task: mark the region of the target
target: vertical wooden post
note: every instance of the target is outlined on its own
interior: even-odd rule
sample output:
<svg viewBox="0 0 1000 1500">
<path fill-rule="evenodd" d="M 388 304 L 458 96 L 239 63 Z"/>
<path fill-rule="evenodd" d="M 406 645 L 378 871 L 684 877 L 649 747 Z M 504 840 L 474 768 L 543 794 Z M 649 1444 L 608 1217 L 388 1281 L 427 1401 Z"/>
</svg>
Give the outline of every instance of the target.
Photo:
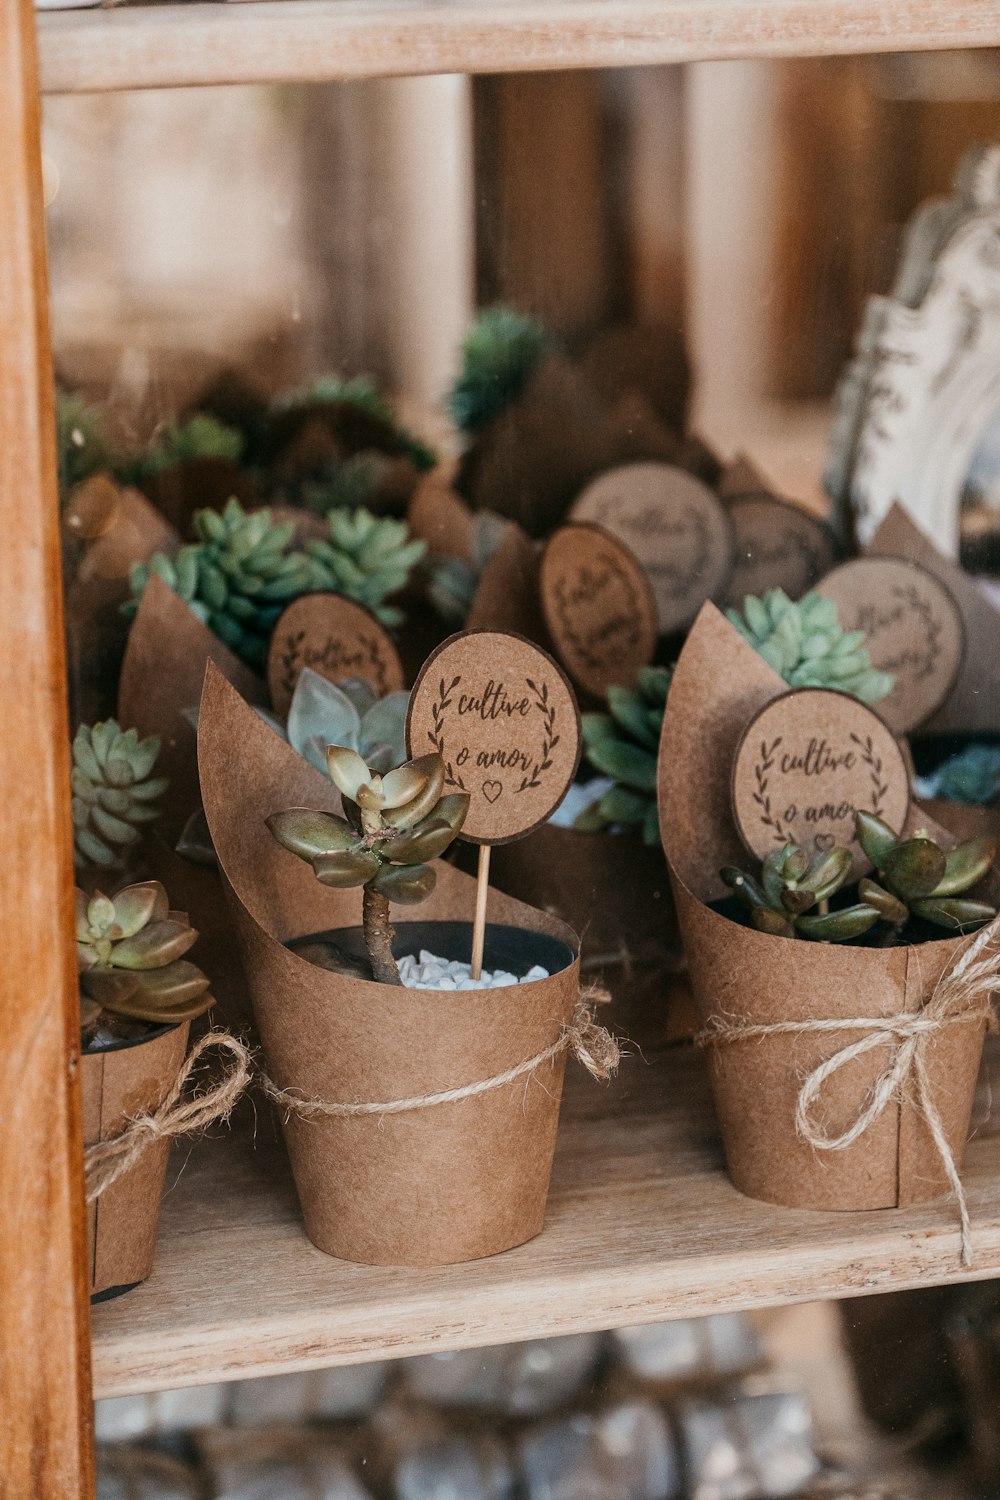
<svg viewBox="0 0 1000 1500">
<path fill-rule="evenodd" d="M 88 1316 L 78 1072 L 79 1026 L 74 958 L 68 734 L 59 559 L 59 529 L 45 255 L 34 15 L 31 0 L 0 0 L 0 394 L 0 786 L 3 790 L 3 833 L 0 887 L 4 956 L 0 989 L 0 1484 L 3 1500 L 63 1500 L 92 1493 Z"/>
</svg>

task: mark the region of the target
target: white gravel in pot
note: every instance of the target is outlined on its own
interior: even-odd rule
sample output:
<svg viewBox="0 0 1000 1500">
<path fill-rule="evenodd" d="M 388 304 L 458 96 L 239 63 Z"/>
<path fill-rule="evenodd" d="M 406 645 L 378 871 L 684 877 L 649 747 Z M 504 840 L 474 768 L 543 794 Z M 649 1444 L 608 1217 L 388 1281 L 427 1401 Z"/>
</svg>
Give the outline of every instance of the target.
<svg viewBox="0 0 1000 1500">
<path fill-rule="evenodd" d="M 491 972 L 484 970 L 478 980 L 471 978 L 471 963 L 438 957 L 427 950 L 421 950 L 418 957 L 407 955 L 398 960 L 398 968 L 403 985 L 410 988 L 448 990 L 477 990 L 516 985 L 548 978 L 549 971 L 537 964 L 521 977 L 503 970 Z"/>
</svg>

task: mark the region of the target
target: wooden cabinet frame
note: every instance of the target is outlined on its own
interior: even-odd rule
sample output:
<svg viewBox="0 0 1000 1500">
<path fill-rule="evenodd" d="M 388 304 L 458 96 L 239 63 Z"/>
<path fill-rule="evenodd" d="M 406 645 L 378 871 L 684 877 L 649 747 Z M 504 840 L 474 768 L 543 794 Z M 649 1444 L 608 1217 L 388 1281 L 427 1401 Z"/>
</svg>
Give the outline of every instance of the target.
<svg viewBox="0 0 1000 1500">
<path fill-rule="evenodd" d="M 69 760 L 51 361 L 39 136 L 39 89 L 35 17 L 31 0 L 0 0 L 0 505 L 5 525 L 0 554 L 0 783 L 4 797 L 2 892 L 5 974 L 0 992 L 0 1095 L 4 1102 L 0 1178 L 0 1500 L 61 1500 L 93 1494 L 90 1352 L 78 1073 L 78 1021 L 73 935 Z M 247 5 L 180 3 L 47 14 L 40 20 L 42 85 L 53 92 L 227 82 L 282 81 L 443 72 L 489 72 L 686 62 L 709 58 L 798 56 L 1000 44 L 1000 0 L 503 0 L 484 9 L 481 0 L 444 0 L 424 8 L 395 0 L 259 0 Z M 889 1289 L 924 1277 L 947 1279 L 943 1249 L 923 1250 L 900 1231 L 898 1244 L 871 1238 L 870 1261 L 854 1263 L 843 1248 L 842 1288 L 856 1272 L 867 1289 Z M 646 1303 L 622 1300 L 617 1312 L 624 1322 L 681 1314 L 685 1309 L 667 1271 L 651 1263 Z M 778 1261 L 762 1273 L 758 1301 L 776 1301 L 775 1278 L 796 1298 L 818 1294 L 816 1276 L 796 1282 Z M 687 1311 L 720 1304 L 711 1286 L 693 1287 L 698 1265 L 690 1261 Z M 314 1358 L 372 1357 L 360 1336 L 353 1349 L 319 1351 Z M 1000 1263 L 1000 1237 L 994 1228 L 981 1275 Z M 599 1285 L 602 1273 L 582 1267 L 578 1285 Z M 426 1319 L 427 1296 L 414 1297 L 415 1317 Z"/>
</svg>

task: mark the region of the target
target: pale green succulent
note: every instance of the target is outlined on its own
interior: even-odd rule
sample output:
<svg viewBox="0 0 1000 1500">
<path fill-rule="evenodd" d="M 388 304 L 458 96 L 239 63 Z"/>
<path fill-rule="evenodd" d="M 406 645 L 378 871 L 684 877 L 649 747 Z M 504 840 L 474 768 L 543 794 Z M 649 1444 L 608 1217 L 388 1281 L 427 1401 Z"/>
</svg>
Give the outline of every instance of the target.
<svg viewBox="0 0 1000 1500">
<path fill-rule="evenodd" d="M 424 555 L 427 545 L 421 540 L 411 539 L 405 522 L 385 517 L 379 518 L 362 508 L 352 512 L 346 509 L 334 510 L 328 514 L 329 540 L 312 540 L 307 547 L 313 589 L 343 594 L 370 609 L 384 625 L 393 626 L 403 622 L 402 611 L 384 601 L 406 585 L 413 567 Z"/>
<path fill-rule="evenodd" d="M 109 1017 L 160 1024 L 175 1024 L 199 1016 L 214 1003 L 205 974 L 183 957 L 198 938 L 185 913 L 171 912 L 166 891 L 159 882 L 151 881 L 129 886 L 110 898 L 99 892 L 91 896 L 76 889 L 76 939 L 84 1041 Z"/>
<path fill-rule="evenodd" d="M 243 454 L 244 440 L 242 434 L 234 428 L 227 426 L 209 414 L 197 412 L 169 425 L 159 433 L 153 445 L 134 465 L 135 478 L 140 478 L 160 473 L 188 461 L 206 459 L 221 459 L 238 463 Z"/>
<path fill-rule="evenodd" d="M 520 396 L 531 374 L 550 343 L 547 333 L 536 322 L 512 309 L 500 306 L 483 310 L 469 329 L 462 346 L 462 368 L 452 387 L 447 403 L 449 412 L 456 425 L 468 435 L 478 432 Z"/>
<path fill-rule="evenodd" d="M 328 770 L 326 747 L 332 744 L 345 746 L 358 754 L 372 771 L 384 774 L 406 759 L 405 731 L 409 693 L 402 690 L 380 698 L 366 681 L 348 679 L 335 684 L 309 668 L 304 668 L 296 684 L 287 715 L 287 738 L 295 750 L 324 774 Z"/>
<path fill-rule="evenodd" d="M 431 555 L 425 565 L 428 599 L 443 620 L 461 626 L 468 617 L 483 570 L 500 544 L 510 524 L 508 520 L 490 511 L 480 511 L 472 518 L 470 557 L 468 561 L 458 557 Z"/>
<path fill-rule="evenodd" d="M 923 795 L 971 805 L 987 805 L 995 802 L 1000 794 L 1000 746 L 989 744 L 973 744 L 949 758 L 930 775 L 921 779 L 920 791 Z"/>
<path fill-rule="evenodd" d="M 993 905 L 967 898 L 966 893 L 988 873 L 996 856 L 996 840 L 983 837 L 971 839 L 946 852 L 923 829 L 911 837 L 901 838 L 877 816 L 864 812 L 855 813 L 856 838 L 878 874 L 879 880 L 861 879 L 858 891 L 864 901 L 877 907 L 882 919 L 900 928 L 911 914 L 936 925 L 960 932 L 979 926 L 997 916 Z"/>
<path fill-rule="evenodd" d="M 262 667 L 274 625 L 283 608 L 293 599 L 316 588 L 309 561 L 303 552 L 289 550 L 294 531 L 293 523 L 274 524 L 268 509 L 245 513 L 236 498 L 230 499 L 221 512 L 208 509 L 197 512 L 192 523 L 198 540 L 171 557 L 159 553 L 132 569 L 130 579 L 134 597 L 125 611 L 133 614 L 151 574 L 156 573 L 228 647 L 254 668 Z"/>
<path fill-rule="evenodd" d="M 673 669 L 658 667 L 640 668 L 636 688 L 612 687 L 607 694 L 609 713 L 586 713 L 582 717 L 582 729 L 587 758 L 595 769 L 614 780 L 614 784 L 579 815 L 574 825 L 579 832 L 599 832 L 615 827 L 639 829 L 645 844 L 653 847 L 660 842 L 656 793 L 658 748 Z"/>
<path fill-rule="evenodd" d="M 848 693 L 867 703 L 876 703 L 893 690 L 894 677 L 872 669 L 869 653 L 864 649 L 865 632 L 845 632 L 838 623 L 836 604 L 812 591 L 795 603 L 780 589 L 773 589 L 761 598 L 746 596 L 742 613 L 732 609 L 726 611 L 729 621 L 757 652 L 790 686 L 834 689 Z"/>
<path fill-rule="evenodd" d="M 139 839 L 143 826 L 155 820 L 161 812 L 159 801 L 169 787 L 166 778 L 151 776 L 160 750 L 160 740 L 153 736 L 140 740 L 134 728 L 123 731 L 114 719 L 91 726 L 80 726 L 72 744 L 72 811 L 76 864 L 110 869 L 120 864 L 126 850 Z"/>
<path fill-rule="evenodd" d="M 881 913 L 877 904 L 863 900 L 831 912 L 813 909 L 828 901 L 844 884 L 853 865 L 850 850 L 839 848 L 811 855 L 798 845 L 790 843 L 768 853 L 763 862 L 760 880 L 738 868 L 726 867 L 720 871 L 721 878 L 749 912 L 751 923 L 757 930 L 776 936 L 790 937 L 799 936 L 817 941 L 836 942 L 850 941 L 864 934 L 879 921 Z"/>
<path fill-rule="evenodd" d="M 404 764 L 382 776 L 373 772 L 353 749 L 330 744 L 327 749 L 328 772 L 343 797 L 346 819 L 315 809 L 295 808 L 273 814 L 265 821 L 272 834 L 286 849 L 311 864 L 317 879 L 335 889 L 363 887 L 363 924 L 372 973 L 377 980 L 397 985 L 401 983 L 392 948 L 392 931 L 389 921 L 389 903 L 416 904 L 430 896 L 436 881 L 435 870 L 425 862 L 443 854 L 463 827 L 470 799 L 466 793 L 443 794 L 445 769 L 441 755 L 432 754 Z"/>
</svg>

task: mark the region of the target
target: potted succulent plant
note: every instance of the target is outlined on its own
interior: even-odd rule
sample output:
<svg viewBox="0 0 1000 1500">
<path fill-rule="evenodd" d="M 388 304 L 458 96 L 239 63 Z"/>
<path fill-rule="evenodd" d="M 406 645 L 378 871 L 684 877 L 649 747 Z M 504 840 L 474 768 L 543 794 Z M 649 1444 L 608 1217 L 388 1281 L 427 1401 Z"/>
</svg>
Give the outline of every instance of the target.
<svg viewBox="0 0 1000 1500">
<path fill-rule="evenodd" d="M 208 673 L 199 720 L 199 758 L 206 815 L 232 904 L 269 1075 L 274 1085 L 308 1235 L 326 1253 L 375 1264 L 440 1264 L 493 1254 L 525 1241 L 541 1229 L 552 1159 L 565 1055 L 551 1048 L 576 1007 L 579 990 L 578 942 L 565 924 L 492 891 L 483 970 L 493 976 L 487 989 L 469 979 L 474 882 L 439 858 L 462 825 L 467 798 L 443 791 L 444 768 L 433 754 L 380 775 L 347 747 L 330 748 L 328 780 L 271 731 L 216 672 Z M 424 903 L 425 921 L 391 923 L 391 902 Z M 544 1052 L 536 1088 L 505 1074 Z M 464 1096 L 464 1087 L 487 1080 L 491 1087 Z"/>
<path fill-rule="evenodd" d="M 977 839 L 959 845 L 912 808 L 900 835 L 881 817 L 860 809 L 853 821 L 853 852 L 824 840 L 802 848 L 783 839 L 767 854 L 760 871 L 747 871 L 736 824 L 738 747 L 757 744 L 746 728 L 757 715 L 798 698 L 716 611 L 707 605 L 693 628 L 676 667 L 664 724 L 659 767 L 661 827 L 731 1178 L 749 1196 L 793 1207 L 843 1210 L 900 1206 L 928 1199 L 956 1186 L 996 973 L 992 920 L 1000 893 L 992 840 Z M 840 817 L 829 796 L 821 755 L 806 765 L 813 801 Z M 904 762 L 900 759 L 898 795 L 904 808 L 908 799 Z M 836 714 L 840 694 L 820 693 Z M 816 721 L 817 747 L 830 726 Z"/>
<path fill-rule="evenodd" d="M 76 929 L 80 990 L 84 1139 L 93 1148 L 119 1135 L 133 1116 L 153 1111 L 172 1086 L 186 1054 L 189 1023 L 214 1004 L 205 974 L 184 956 L 199 936 L 183 913 L 171 911 L 165 888 L 154 880 L 128 886 L 112 897 L 76 891 Z M 152 1140 L 134 1162 L 89 1203 L 91 1294 L 98 1299 L 119 1294 L 145 1279 L 150 1273 L 170 1140 Z"/>
</svg>

